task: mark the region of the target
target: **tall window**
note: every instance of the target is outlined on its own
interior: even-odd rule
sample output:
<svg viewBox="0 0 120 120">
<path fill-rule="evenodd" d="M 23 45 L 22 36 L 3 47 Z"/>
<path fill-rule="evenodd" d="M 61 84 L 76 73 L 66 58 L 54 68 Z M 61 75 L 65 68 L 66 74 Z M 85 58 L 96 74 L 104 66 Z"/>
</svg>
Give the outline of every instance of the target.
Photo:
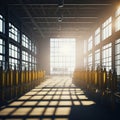
<svg viewBox="0 0 120 120">
<path fill-rule="evenodd" d="M 89 54 L 88 57 L 88 66 L 91 70 L 92 66 L 92 54 Z"/>
<path fill-rule="evenodd" d="M 36 71 L 36 57 L 32 56 L 32 66 L 31 66 L 33 70 L 34 68 Z"/>
<path fill-rule="evenodd" d="M 35 44 L 35 52 L 33 53 L 37 54 L 37 48 Z"/>
<path fill-rule="evenodd" d="M 29 63 L 28 65 L 29 61 L 29 57 L 28 52 L 24 51 L 22 51 L 22 68 L 24 71 L 25 67 L 28 71 L 29 67 Z"/>
<path fill-rule="evenodd" d="M 13 25 L 10 23 L 9 24 L 9 37 L 18 42 L 20 42 L 20 33 L 18 29 Z"/>
<path fill-rule="evenodd" d="M 65 38 L 67 39 L 63 38 L 51 38 L 50 41 L 50 67 L 51 65 L 50 70 L 51 74 L 70 74 L 74 71 L 75 65 L 76 56 L 75 56 L 76 54 L 75 53 L 76 49 L 75 51 L 76 47 L 76 40 L 71 38 Z"/>
<path fill-rule="evenodd" d="M 95 32 L 95 45 L 98 45 L 100 42 L 100 26 Z"/>
<path fill-rule="evenodd" d="M 107 38 L 112 35 L 112 17 L 109 17 L 102 25 L 102 40 L 106 39 Z"/>
<path fill-rule="evenodd" d="M 32 52 L 32 54 L 27 53 L 29 52 L 23 51 L 22 52 L 22 68 L 24 71 L 25 67 L 28 71 L 29 68 L 29 70 L 34 69 L 35 71 L 36 67 L 36 59 L 35 55 L 37 51 L 35 50 L 37 50 L 35 45 L 26 35 L 22 34 L 22 46 L 23 46 L 28 49 L 28 50 Z"/>
<path fill-rule="evenodd" d="M 116 12 L 115 15 L 116 19 L 115 22 L 115 30 L 116 32 L 120 30 L 120 7 L 119 7 Z"/>
<path fill-rule="evenodd" d="M 30 48 L 28 47 L 29 45 L 29 40 L 27 36 L 23 34 L 22 35 L 22 45 L 27 48 Z"/>
<path fill-rule="evenodd" d="M 117 71 L 117 75 L 120 75 L 120 39 L 118 39 L 117 41 L 116 39 L 115 46 L 115 66 Z"/>
<path fill-rule="evenodd" d="M 87 50 L 87 40 L 84 40 L 84 54 L 86 54 Z"/>
<path fill-rule="evenodd" d="M 5 30 L 5 20 L 1 14 L 0 17 L 0 32 L 3 32 L 4 34 Z"/>
<path fill-rule="evenodd" d="M 32 43 L 32 52 L 35 52 L 35 45 L 36 44 Z"/>
<path fill-rule="evenodd" d="M 99 49 L 95 51 L 95 68 L 97 68 L 100 64 L 100 49 Z"/>
<path fill-rule="evenodd" d="M 108 71 L 111 69 L 112 65 L 112 43 L 110 43 L 108 44 L 104 46 L 103 45 L 102 52 L 102 66 L 107 68 L 105 69 Z"/>
<path fill-rule="evenodd" d="M 12 66 L 10 66 L 13 70 L 15 65 L 16 67 L 17 68 L 19 69 L 19 63 L 20 53 L 20 49 L 17 47 L 11 44 L 9 44 L 9 64 Z"/>
<path fill-rule="evenodd" d="M 5 66 L 5 41 L 2 39 L 0 39 L 0 66 L 1 64 L 4 68 Z"/>
<path fill-rule="evenodd" d="M 88 40 L 88 51 L 92 49 L 92 45 L 93 41 L 92 42 L 93 38 L 92 35 Z"/>
<path fill-rule="evenodd" d="M 32 56 L 33 55 L 29 54 L 29 70 L 33 69 L 32 68 Z"/>
</svg>

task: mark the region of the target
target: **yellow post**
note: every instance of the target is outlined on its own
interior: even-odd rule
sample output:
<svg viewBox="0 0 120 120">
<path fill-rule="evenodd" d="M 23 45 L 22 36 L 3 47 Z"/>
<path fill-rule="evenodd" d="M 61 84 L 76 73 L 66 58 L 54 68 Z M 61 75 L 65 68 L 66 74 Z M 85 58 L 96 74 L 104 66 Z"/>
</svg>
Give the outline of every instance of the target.
<svg viewBox="0 0 120 120">
<path fill-rule="evenodd" d="M 93 75 L 95 75 L 94 79 L 95 77 L 94 81 L 95 79 L 94 83 L 97 88 L 97 81 L 98 77 L 97 70 L 95 70 L 95 74 Z"/>
<path fill-rule="evenodd" d="M 10 85 L 11 86 L 13 86 L 13 70 L 10 70 L 9 73 Z"/>
<path fill-rule="evenodd" d="M 112 90 L 112 72 L 113 71 L 109 70 L 109 77 L 108 81 L 110 90 Z"/>
<path fill-rule="evenodd" d="M 103 89 L 105 90 L 107 87 L 107 73 L 106 68 L 104 68 L 103 75 Z"/>
<path fill-rule="evenodd" d="M 117 73 L 115 69 L 114 68 L 113 75 L 113 79 L 112 77 L 113 83 L 113 90 L 114 92 L 117 91 Z"/>
<path fill-rule="evenodd" d="M 0 68 L 0 89 L 3 88 L 4 88 L 4 73 L 2 65 Z"/>
</svg>

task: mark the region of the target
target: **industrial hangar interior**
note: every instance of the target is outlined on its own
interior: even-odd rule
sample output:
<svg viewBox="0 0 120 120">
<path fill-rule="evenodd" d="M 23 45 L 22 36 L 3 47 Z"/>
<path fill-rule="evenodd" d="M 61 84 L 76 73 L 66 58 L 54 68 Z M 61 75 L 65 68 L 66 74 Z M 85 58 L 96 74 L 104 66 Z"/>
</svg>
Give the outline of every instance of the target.
<svg viewBox="0 0 120 120">
<path fill-rule="evenodd" d="M 0 3 L 0 120 L 74 120 L 112 120 L 119 119 L 120 109 L 120 0 L 1 0 Z"/>
</svg>

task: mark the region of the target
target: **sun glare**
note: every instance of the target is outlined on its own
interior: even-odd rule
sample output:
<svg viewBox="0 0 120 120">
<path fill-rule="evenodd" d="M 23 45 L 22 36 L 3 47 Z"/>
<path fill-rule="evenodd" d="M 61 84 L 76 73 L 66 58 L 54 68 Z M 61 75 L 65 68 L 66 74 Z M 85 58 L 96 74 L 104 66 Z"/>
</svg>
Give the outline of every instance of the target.
<svg viewBox="0 0 120 120">
<path fill-rule="evenodd" d="M 51 55 L 50 60 L 51 70 L 51 74 L 71 74 L 73 71 L 75 67 L 75 61 L 76 55 L 75 57 L 76 50 L 75 52 L 76 46 L 76 40 L 72 38 L 51 38 L 50 41 L 50 57 Z"/>
<path fill-rule="evenodd" d="M 65 43 L 62 47 L 61 45 L 60 52 L 63 56 L 71 56 L 72 49 L 70 45 L 65 45 Z"/>
</svg>

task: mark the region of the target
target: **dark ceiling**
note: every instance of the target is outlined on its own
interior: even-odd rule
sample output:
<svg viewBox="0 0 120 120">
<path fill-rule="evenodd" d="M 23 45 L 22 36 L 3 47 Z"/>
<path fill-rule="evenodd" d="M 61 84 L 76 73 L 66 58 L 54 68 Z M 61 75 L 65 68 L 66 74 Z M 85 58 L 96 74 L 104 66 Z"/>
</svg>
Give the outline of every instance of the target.
<svg viewBox="0 0 120 120">
<path fill-rule="evenodd" d="M 47 36 L 48 37 L 82 37 L 86 36 L 90 33 L 91 29 L 92 28 L 96 25 L 101 16 L 104 12 L 104 11 L 108 9 L 112 6 L 115 1 L 116 0 L 64 0 L 64 6 L 60 8 L 59 6 L 58 8 L 58 1 L 62 1 L 60 0 L 10 0 L 9 3 L 9 9 L 16 12 L 17 15 L 19 15 L 24 25 L 26 26 L 33 31 L 34 34 L 43 37 Z"/>
</svg>

